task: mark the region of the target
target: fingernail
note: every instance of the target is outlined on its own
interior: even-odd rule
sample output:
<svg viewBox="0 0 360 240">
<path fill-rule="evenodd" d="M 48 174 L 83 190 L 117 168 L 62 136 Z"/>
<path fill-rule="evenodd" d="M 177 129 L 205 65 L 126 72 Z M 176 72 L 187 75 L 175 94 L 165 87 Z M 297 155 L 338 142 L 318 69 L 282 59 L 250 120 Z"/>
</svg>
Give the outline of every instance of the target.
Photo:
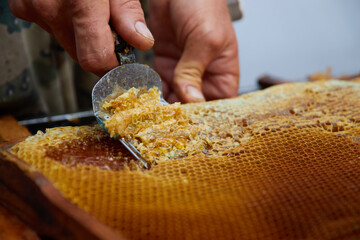
<svg viewBox="0 0 360 240">
<path fill-rule="evenodd" d="M 152 35 L 150 31 L 147 27 L 143 22 L 138 21 L 135 25 L 135 29 L 138 33 L 151 40 L 154 41 L 153 35 Z"/>
<path fill-rule="evenodd" d="M 187 86 L 186 90 L 187 94 L 188 94 L 194 98 L 200 101 L 205 101 L 205 99 L 201 91 L 200 91 L 196 88 L 192 86 Z"/>
</svg>

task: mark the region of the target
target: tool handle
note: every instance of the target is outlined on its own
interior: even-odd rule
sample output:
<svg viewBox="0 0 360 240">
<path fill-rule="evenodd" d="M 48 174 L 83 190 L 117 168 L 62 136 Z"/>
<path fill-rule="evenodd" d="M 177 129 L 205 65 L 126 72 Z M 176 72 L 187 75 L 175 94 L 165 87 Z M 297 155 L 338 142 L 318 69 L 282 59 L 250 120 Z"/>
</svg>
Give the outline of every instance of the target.
<svg viewBox="0 0 360 240">
<path fill-rule="evenodd" d="M 115 46 L 115 53 L 118 61 L 120 65 L 132 63 L 135 63 L 136 61 L 135 55 L 133 50 L 134 48 L 121 38 L 121 37 L 111 26 L 112 30 L 112 33 L 114 38 Z"/>
</svg>

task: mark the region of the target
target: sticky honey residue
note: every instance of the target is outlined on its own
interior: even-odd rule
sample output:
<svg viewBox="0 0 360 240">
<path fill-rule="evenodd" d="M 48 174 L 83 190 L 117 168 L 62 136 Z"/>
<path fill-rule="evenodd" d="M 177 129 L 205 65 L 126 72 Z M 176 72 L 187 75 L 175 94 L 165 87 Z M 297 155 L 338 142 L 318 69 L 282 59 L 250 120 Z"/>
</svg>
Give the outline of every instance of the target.
<svg viewBox="0 0 360 240">
<path fill-rule="evenodd" d="M 169 104 L 164 106 L 160 104 L 160 93 L 157 87 L 154 87 L 149 90 L 132 88 L 116 97 L 105 101 L 102 108 L 110 113 L 111 117 L 105 122 L 105 126 L 112 137 L 119 135 L 129 141 L 139 150 L 143 157 L 150 161 L 179 158 L 193 153 L 203 151 L 202 142 L 198 140 L 198 132 L 197 127 L 190 124 L 190 119 L 179 103 Z"/>
</svg>

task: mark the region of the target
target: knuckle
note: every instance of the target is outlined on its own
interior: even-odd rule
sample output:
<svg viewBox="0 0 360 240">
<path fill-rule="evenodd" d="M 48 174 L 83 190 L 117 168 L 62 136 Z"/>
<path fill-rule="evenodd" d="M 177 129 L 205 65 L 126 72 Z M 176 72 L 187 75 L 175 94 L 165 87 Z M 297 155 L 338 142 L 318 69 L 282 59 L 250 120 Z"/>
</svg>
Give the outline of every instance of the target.
<svg viewBox="0 0 360 240">
<path fill-rule="evenodd" d="M 83 34 L 87 34 L 85 35 L 90 39 L 100 37 L 102 32 L 103 32 L 103 29 L 100 28 L 100 26 L 105 26 L 108 24 L 100 22 L 98 18 L 95 18 L 83 17 L 81 18 L 73 18 L 72 21 L 73 27 Z"/>
<path fill-rule="evenodd" d="M 201 85 L 201 81 L 202 71 L 199 69 L 192 67 L 188 67 L 190 68 L 175 69 L 174 74 L 174 84 L 177 86 L 181 85 L 184 82 L 191 82 L 192 84 Z"/>
<path fill-rule="evenodd" d="M 92 10 L 87 9 L 77 10 L 73 9 L 73 16 L 71 19 L 73 26 L 82 29 L 92 36 L 95 35 L 100 35 L 99 30 L 102 32 L 104 31 L 103 27 L 108 26 L 108 19 L 103 16 L 106 14 L 94 14 Z"/>
<path fill-rule="evenodd" d="M 90 72 L 96 72 L 100 71 L 101 67 L 100 65 L 99 67 L 99 63 L 101 63 L 101 59 L 98 56 L 92 55 L 89 56 L 81 57 L 78 59 L 80 65 L 85 71 Z"/>
<path fill-rule="evenodd" d="M 222 49 L 224 42 L 221 38 L 220 36 L 219 38 L 215 31 L 211 30 L 205 33 L 203 38 L 204 40 L 203 44 L 208 48 L 212 50 L 218 50 Z"/>
<path fill-rule="evenodd" d="M 27 13 L 26 8 L 23 2 L 21 1 L 8 1 L 9 7 L 10 10 L 15 17 L 22 18 L 26 18 Z"/>
<path fill-rule="evenodd" d="M 195 41 L 200 42 L 203 47 L 203 48 L 207 48 L 215 51 L 218 50 L 222 49 L 225 42 L 223 38 L 223 35 L 218 32 L 214 27 L 210 25 L 205 23 L 196 27 L 192 32 L 192 37 Z"/>
</svg>

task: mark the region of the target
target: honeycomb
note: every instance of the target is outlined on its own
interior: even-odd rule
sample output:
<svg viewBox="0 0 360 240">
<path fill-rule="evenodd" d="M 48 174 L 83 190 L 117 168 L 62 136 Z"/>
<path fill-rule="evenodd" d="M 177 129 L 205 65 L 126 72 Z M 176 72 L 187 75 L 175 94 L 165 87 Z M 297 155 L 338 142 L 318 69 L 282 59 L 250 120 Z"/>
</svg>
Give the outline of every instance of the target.
<svg viewBox="0 0 360 240">
<path fill-rule="evenodd" d="M 93 126 L 53 128 L 30 137 L 14 146 L 12 152 L 43 173 L 65 197 L 129 239 L 360 239 L 360 83 L 331 80 L 308 83 L 285 84 L 232 99 L 201 103 L 180 105 L 190 118 L 189 124 L 202 127 L 198 134 L 209 143 L 200 151 L 182 158 L 170 160 L 159 160 L 149 171 L 138 168 L 136 162 L 115 139 L 110 139 L 102 129 Z"/>
<path fill-rule="evenodd" d="M 102 107 L 109 117 L 105 122 L 105 127 L 109 132 L 111 137 L 118 136 L 123 137 L 130 142 L 139 150 L 141 154 L 150 164 L 160 159 L 165 160 L 186 156 L 190 153 L 201 151 L 201 141 L 198 137 L 198 129 L 194 124 L 190 124 L 189 119 L 178 103 L 171 104 L 162 106 L 160 103 L 160 92 L 156 86 L 147 90 L 144 88 L 140 89 L 132 88 L 126 91 L 124 90 L 118 94 L 113 93 L 110 101 L 105 99 Z M 198 144 L 193 143 L 198 142 Z"/>
</svg>

